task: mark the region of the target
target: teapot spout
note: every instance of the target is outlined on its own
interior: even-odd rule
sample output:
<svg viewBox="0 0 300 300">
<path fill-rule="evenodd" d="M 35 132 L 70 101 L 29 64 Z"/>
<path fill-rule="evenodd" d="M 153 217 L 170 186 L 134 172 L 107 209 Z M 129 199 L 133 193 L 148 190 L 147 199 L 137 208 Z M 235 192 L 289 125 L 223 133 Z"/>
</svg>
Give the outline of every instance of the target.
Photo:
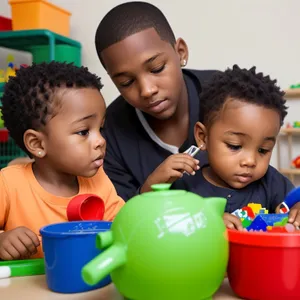
<svg viewBox="0 0 300 300">
<path fill-rule="evenodd" d="M 114 270 L 125 264 L 126 260 L 126 252 L 124 247 L 120 244 L 116 245 L 114 244 L 107 249 L 88 263 L 82 268 L 81 274 L 83 279 L 86 284 L 92 285 L 96 284 L 107 276 Z"/>
<path fill-rule="evenodd" d="M 217 215 L 222 216 L 223 216 L 225 209 L 227 200 L 225 198 L 217 197 L 206 198 L 206 205 L 210 206 L 214 210 Z"/>
</svg>

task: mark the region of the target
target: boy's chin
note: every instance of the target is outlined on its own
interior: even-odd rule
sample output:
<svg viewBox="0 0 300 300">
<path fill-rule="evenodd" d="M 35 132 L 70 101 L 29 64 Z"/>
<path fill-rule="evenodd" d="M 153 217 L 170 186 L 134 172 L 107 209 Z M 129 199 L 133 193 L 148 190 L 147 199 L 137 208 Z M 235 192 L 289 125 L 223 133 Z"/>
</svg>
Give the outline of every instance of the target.
<svg viewBox="0 0 300 300">
<path fill-rule="evenodd" d="M 88 178 L 92 177 L 97 174 L 97 173 L 99 169 L 100 168 L 95 168 L 95 169 L 83 172 L 82 173 L 77 175 L 78 176 Z"/>
<path fill-rule="evenodd" d="M 235 181 L 231 182 L 229 182 L 226 184 L 230 185 L 228 186 L 234 189 L 240 189 L 244 188 L 250 184 L 252 183 L 252 181 L 247 183 L 243 183 Z"/>
</svg>

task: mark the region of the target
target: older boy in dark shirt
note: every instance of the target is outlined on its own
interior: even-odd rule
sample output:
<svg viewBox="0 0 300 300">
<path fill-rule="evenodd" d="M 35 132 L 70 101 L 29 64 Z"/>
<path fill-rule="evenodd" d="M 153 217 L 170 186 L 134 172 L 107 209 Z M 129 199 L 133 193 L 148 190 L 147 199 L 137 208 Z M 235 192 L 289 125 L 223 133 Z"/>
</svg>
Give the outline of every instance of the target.
<svg viewBox="0 0 300 300">
<path fill-rule="evenodd" d="M 181 70 L 186 66 L 188 59 L 188 48 L 182 37 L 176 40 L 173 32 L 166 18 L 158 8 L 146 2 L 128 2 L 117 6 L 107 13 L 98 26 L 95 40 L 97 52 L 101 62 L 121 94 L 107 109 L 106 120 L 103 133 L 107 142 L 107 151 L 104 166 L 106 172 L 115 186 L 118 193 L 125 201 L 129 199 L 137 193 L 150 190 L 151 184 L 162 182 L 172 182 L 181 177 L 184 171 L 191 174 L 198 169 L 198 161 L 184 153 L 191 145 L 195 145 L 194 132 L 194 124 L 198 121 L 199 111 L 199 95 L 202 83 L 212 75 L 214 71 L 203 71 Z M 204 162 L 205 157 L 200 160 Z"/>
</svg>

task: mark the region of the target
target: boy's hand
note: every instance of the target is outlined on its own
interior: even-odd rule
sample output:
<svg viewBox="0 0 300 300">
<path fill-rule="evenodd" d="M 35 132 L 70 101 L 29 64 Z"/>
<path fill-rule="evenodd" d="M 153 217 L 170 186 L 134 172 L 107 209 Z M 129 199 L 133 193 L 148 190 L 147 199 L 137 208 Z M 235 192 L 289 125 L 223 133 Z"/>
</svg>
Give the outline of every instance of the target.
<svg viewBox="0 0 300 300">
<path fill-rule="evenodd" d="M 242 225 L 242 223 L 240 219 L 236 216 L 232 214 L 226 213 L 224 213 L 223 218 L 225 225 L 228 229 L 237 229 L 239 231 L 243 231 L 244 229 Z"/>
<path fill-rule="evenodd" d="M 199 161 L 194 158 L 188 154 L 184 153 L 176 154 L 170 156 L 153 171 L 149 176 L 144 184 L 141 189 L 141 193 L 151 191 L 151 185 L 161 183 L 173 183 L 177 179 L 183 176 L 183 173 L 186 172 L 189 174 L 194 175 L 195 171 L 199 170 Z"/>
<path fill-rule="evenodd" d="M 0 233 L 0 260 L 6 260 L 25 259 L 37 253 L 37 248 L 40 244 L 39 240 L 36 234 L 29 229 L 25 227 L 18 227 L 14 229 Z"/>
<path fill-rule="evenodd" d="M 299 202 L 295 204 L 291 209 L 289 213 L 289 217 L 288 222 L 293 224 L 295 227 L 299 227 L 300 225 L 300 202 Z"/>
</svg>

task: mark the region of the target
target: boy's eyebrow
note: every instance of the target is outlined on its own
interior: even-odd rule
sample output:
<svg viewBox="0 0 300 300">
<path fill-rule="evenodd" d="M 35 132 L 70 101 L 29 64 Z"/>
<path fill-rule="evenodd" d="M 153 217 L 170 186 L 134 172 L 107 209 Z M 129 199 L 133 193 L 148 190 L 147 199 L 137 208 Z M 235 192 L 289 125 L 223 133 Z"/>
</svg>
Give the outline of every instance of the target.
<svg viewBox="0 0 300 300">
<path fill-rule="evenodd" d="M 163 55 L 163 52 L 159 52 L 161 53 L 158 53 L 149 58 L 143 63 L 144 65 L 152 62 L 160 56 Z M 114 78 L 127 75 L 127 72 L 121 72 L 117 73 L 113 75 L 112 74 L 112 78 Z"/>
<path fill-rule="evenodd" d="M 226 131 L 225 134 L 228 135 L 234 135 L 243 136 L 247 136 L 247 134 L 240 132 Z M 270 137 L 265 137 L 264 139 L 265 141 L 269 141 L 276 142 L 276 137 L 272 136 Z"/>
<path fill-rule="evenodd" d="M 163 54 L 163 52 L 159 52 L 161 53 L 158 53 L 154 55 L 145 61 L 144 64 L 146 64 L 152 62 L 157 58 Z"/>
<path fill-rule="evenodd" d="M 93 114 L 86 116 L 76 120 L 72 122 L 72 124 L 81 122 L 82 121 L 92 118 L 96 117 L 96 114 Z"/>
</svg>

